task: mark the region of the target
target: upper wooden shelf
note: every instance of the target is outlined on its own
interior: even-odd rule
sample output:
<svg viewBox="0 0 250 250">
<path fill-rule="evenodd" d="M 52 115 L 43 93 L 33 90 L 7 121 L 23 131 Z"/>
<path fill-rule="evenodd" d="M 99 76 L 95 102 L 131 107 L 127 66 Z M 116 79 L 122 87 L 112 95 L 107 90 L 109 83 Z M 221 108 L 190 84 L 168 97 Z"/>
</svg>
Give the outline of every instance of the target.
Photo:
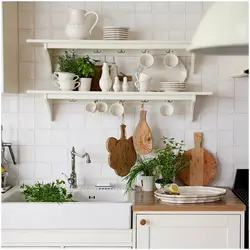
<svg viewBox="0 0 250 250">
<path fill-rule="evenodd" d="M 163 49 L 170 50 L 177 49 L 181 49 L 186 50 L 190 44 L 189 42 L 185 41 L 163 41 L 141 40 L 63 40 L 31 39 L 27 39 L 27 43 L 39 44 L 43 45 L 45 49 L 112 49 L 110 50 L 117 49 L 132 49 L 139 50 L 152 49 L 150 50 Z"/>
</svg>

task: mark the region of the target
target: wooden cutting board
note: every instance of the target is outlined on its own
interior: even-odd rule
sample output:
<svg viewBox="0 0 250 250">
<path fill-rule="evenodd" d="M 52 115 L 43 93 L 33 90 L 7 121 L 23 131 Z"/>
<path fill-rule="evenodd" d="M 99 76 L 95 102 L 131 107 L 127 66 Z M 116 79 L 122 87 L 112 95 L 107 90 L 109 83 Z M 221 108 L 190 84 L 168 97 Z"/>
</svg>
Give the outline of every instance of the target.
<svg viewBox="0 0 250 250">
<path fill-rule="evenodd" d="M 108 160 L 110 167 L 114 169 L 117 175 L 122 176 L 127 176 L 130 171 L 131 167 L 135 164 L 137 157 L 135 149 L 133 143 L 133 139 L 132 137 L 126 138 L 126 134 L 125 129 L 126 129 L 126 125 L 122 124 L 120 127 L 121 131 L 121 136 L 119 140 L 113 137 L 108 138 L 106 142 L 106 146 L 107 150 L 109 153 L 109 158 Z"/>
<path fill-rule="evenodd" d="M 214 158 L 211 153 L 201 147 L 202 137 L 203 133 L 195 132 L 194 134 L 194 138 L 195 148 L 193 149 L 188 150 L 187 152 L 191 157 L 191 162 L 189 167 L 183 169 L 178 175 L 179 179 L 185 184 L 187 185 L 204 186 L 208 185 L 214 178 L 216 174 L 217 166 L 216 162 Z"/>
<path fill-rule="evenodd" d="M 134 132 L 133 137 L 134 146 L 137 153 L 142 154 L 148 154 L 151 152 L 152 152 L 153 147 L 152 136 L 151 131 L 146 121 L 146 115 L 147 111 L 144 110 L 143 105 L 142 106 L 140 112 L 140 119 Z"/>
</svg>

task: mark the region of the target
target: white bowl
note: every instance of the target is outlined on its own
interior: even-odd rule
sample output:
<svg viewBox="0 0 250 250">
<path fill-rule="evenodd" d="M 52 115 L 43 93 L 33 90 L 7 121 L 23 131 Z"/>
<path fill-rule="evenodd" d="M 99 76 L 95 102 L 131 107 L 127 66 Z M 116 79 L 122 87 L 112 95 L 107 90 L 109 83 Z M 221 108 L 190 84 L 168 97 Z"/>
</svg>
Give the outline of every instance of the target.
<svg viewBox="0 0 250 250">
<path fill-rule="evenodd" d="M 122 104 L 118 103 L 115 103 L 111 105 L 109 109 L 110 114 L 114 116 L 121 116 L 124 112 L 124 108 Z"/>
</svg>

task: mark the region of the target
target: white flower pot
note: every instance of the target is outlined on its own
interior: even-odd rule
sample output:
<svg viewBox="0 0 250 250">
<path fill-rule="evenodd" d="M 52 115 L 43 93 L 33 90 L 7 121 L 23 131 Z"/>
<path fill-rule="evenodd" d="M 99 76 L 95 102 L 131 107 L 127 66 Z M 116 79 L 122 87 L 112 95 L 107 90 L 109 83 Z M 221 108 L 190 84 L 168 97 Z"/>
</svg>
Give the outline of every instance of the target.
<svg viewBox="0 0 250 250">
<path fill-rule="evenodd" d="M 81 85 L 79 87 L 79 91 L 90 91 L 91 87 L 91 84 L 92 78 L 82 78 L 80 79 L 81 81 Z"/>
<path fill-rule="evenodd" d="M 154 176 L 142 176 L 141 178 L 142 186 L 142 190 L 145 191 L 154 191 L 155 184 L 154 181 Z"/>
</svg>

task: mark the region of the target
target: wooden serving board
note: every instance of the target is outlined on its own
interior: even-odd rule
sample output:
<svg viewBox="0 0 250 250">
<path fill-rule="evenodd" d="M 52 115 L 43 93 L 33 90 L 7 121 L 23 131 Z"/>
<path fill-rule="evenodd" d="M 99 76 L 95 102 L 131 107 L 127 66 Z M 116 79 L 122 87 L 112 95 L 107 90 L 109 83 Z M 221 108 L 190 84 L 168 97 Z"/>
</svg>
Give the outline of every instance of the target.
<svg viewBox="0 0 250 250">
<path fill-rule="evenodd" d="M 153 147 L 151 130 L 150 129 L 146 121 L 146 115 L 147 111 L 143 110 L 143 104 L 140 113 L 140 119 L 134 132 L 133 137 L 134 146 L 137 153 L 142 154 L 148 154 L 151 152 L 152 152 Z"/>
<path fill-rule="evenodd" d="M 190 165 L 189 167 L 183 169 L 178 175 L 179 179 L 185 184 L 188 185 L 201 186 L 205 186 L 209 184 L 214 178 L 216 174 L 217 166 L 216 162 L 214 158 L 211 153 L 201 147 L 202 137 L 202 133 L 196 132 L 195 131 L 194 136 L 195 148 L 188 150 L 189 151 L 185 152 L 191 156 L 191 160 Z"/>
<path fill-rule="evenodd" d="M 106 142 L 106 146 L 107 150 L 109 153 L 109 157 L 108 161 L 111 168 L 113 168 L 118 176 L 127 176 L 130 171 L 131 167 L 135 164 L 137 157 L 136 152 L 134 148 L 133 142 L 133 138 L 131 137 L 130 136 L 127 140 L 125 133 L 126 125 L 122 124 L 120 127 L 121 131 L 121 137 L 119 140 L 113 137 L 108 138 Z"/>
</svg>

